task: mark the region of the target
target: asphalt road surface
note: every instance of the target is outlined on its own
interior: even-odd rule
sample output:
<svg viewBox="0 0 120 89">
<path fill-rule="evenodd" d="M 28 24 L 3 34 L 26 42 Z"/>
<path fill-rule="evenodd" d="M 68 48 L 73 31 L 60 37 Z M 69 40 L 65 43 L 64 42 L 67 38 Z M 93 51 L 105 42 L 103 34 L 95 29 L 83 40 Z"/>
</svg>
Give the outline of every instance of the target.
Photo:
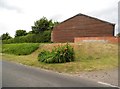
<svg viewBox="0 0 120 89">
<path fill-rule="evenodd" d="M 2 61 L 2 87 L 110 87 L 110 86 L 98 83 L 94 81 L 86 79 L 81 77 L 66 75 L 67 74 L 58 73 L 50 71 L 48 71 L 37 68 L 26 66 L 16 63 L 6 61 Z"/>
<path fill-rule="evenodd" d="M 0 89 L 2 88 L 2 61 L 0 61 Z M 1 59 L 0 58 L 0 60 L 1 60 Z"/>
</svg>

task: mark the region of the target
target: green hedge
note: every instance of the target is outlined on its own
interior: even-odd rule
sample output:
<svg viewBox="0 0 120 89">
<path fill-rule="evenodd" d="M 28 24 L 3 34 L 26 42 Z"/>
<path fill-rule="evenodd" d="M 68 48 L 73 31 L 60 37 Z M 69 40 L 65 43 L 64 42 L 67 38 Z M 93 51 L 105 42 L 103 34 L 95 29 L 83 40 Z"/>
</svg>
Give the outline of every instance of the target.
<svg viewBox="0 0 120 89">
<path fill-rule="evenodd" d="M 45 31 L 39 34 L 29 34 L 25 36 L 23 36 L 12 38 L 7 40 L 3 40 L 3 44 L 17 43 L 42 43 L 49 42 L 50 44 L 51 40 L 51 31 Z"/>
<path fill-rule="evenodd" d="M 56 47 L 58 48 L 54 48 L 51 52 L 49 51 L 45 51 L 45 50 L 41 52 L 38 56 L 38 61 L 48 63 L 62 63 L 74 61 L 74 51 L 72 47 L 68 44 L 65 44 L 67 45 Z"/>
<path fill-rule="evenodd" d="M 37 48 L 38 50 L 39 44 L 37 43 L 21 43 L 19 44 L 4 44 L 2 47 L 2 53 L 5 53 L 19 55 L 26 55 L 30 54 L 36 50 Z"/>
</svg>

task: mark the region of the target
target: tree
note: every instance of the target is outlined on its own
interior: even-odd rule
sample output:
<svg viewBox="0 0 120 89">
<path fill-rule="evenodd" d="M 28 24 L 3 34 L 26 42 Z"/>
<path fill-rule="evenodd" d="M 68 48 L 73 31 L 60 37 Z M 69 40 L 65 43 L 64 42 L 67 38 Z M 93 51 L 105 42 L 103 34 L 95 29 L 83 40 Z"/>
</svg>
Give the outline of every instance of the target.
<svg viewBox="0 0 120 89">
<path fill-rule="evenodd" d="M 5 33 L 1 35 L 0 39 L 5 40 L 9 40 L 7 39 L 13 38 L 8 34 L 10 33 Z"/>
<path fill-rule="evenodd" d="M 52 30 L 53 27 L 57 24 L 58 24 L 58 22 L 54 22 L 51 20 L 49 20 L 45 17 L 41 18 L 41 19 L 36 21 L 35 23 L 34 21 L 34 26 L 32 26 L 32 30 L 34 33 L 38 33 L 43 32 L 47 30 Z"/>
<path fill-rule="evenodd" d="M 33 34 L 33 31 L 30 31 L 26 34 Z"/>
<path fill-rule="evenodd" d="M 24 30 L 16 30 L 15 37 L 23 36 L 27 35 L 27 32 Z"/>
</svg>

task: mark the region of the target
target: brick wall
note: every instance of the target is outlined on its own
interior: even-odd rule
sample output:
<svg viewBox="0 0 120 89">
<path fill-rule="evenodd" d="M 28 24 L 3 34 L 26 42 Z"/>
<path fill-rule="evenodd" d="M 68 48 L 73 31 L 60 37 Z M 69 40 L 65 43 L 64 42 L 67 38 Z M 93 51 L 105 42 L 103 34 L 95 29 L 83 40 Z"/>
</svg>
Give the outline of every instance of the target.
<svg viewBox="0 0 120 89">
<path fill-rule="evenodd" d="M 120 42 L 120 39 L 117 37 L 75 37 L 74 40 L 75 43 L 82 42 L 103 42 L 114 43 L 118 43 L 118 38 Z"/>
</svg>

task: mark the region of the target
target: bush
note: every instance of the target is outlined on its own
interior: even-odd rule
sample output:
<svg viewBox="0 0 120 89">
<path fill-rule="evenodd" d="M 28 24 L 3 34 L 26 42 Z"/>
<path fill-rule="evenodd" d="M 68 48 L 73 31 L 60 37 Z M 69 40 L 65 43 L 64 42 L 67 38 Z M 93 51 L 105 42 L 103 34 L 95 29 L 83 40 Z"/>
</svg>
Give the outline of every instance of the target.
<svg viewBox="0 0 120 89">
<path fill-rule="evenodd" d="M 38 56 L 38 61 L 48 63 L 62 63 L 74 61 L 74 51 L 72 47 L 68 44 L 65 44 L 67 45 L 56 47 L 58 48 L 54 48 L 51 52 L 49 51 L 45 51 L 45 50 L 41 52 Z"/>
<path fill-rule="evenodd" d="M 4 53 L 12 54 L 19 55 L 26 55 L 30 54 L 36 50 L 39 46 L 39 44 L 37 43 L 32 44 L 34 43 L 21 43 L 19 44 L 5 44 L 1 47 L 3 48 L 2 51 Z"/>
<path fill-rule="evenodd" d="M 19 29 L 21 30 L 16 30 L 15 37 L 23 36 L 27 35 L 27 34 L 26 30 L 23 30 Z"/>
<path fill-rule="evenodd" d="M 20 36 L 6 40 L 3 40 L 3 44 L 17 43 L 44 43 L 51 42 L 51 31 L 49 30 L 50 31 L 45 31 L 41 33 L 37 34 L 29 34 L 25 36 Z"/>
<path fill-rule="evenodd" d="M 7 40 L 2 40 L 3 45 L 4 44 L 7 44 L 14 43 L 14 39 L 12 38 Z"/>
</svg>

